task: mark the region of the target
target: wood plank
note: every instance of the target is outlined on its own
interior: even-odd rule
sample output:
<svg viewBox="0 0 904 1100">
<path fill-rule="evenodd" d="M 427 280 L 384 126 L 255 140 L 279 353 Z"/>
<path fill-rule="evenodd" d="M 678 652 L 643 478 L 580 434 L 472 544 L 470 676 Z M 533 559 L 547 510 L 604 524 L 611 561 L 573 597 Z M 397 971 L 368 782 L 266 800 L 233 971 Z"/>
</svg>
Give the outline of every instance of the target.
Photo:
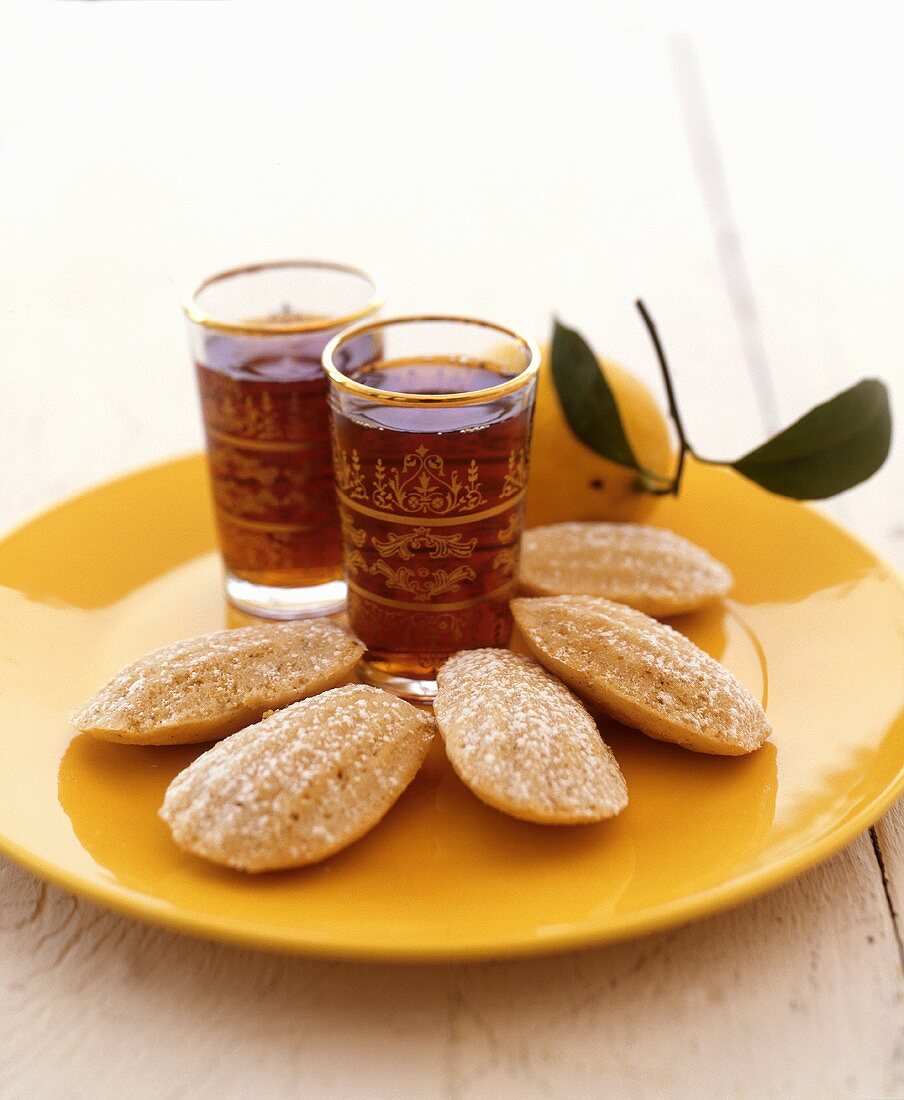
<svg viewBox="0 0 904 1100">
<path fill-rule="evenodd" d="M 895 920 L 897 939 L 902 968 L 904 968 L 904 936 L 901 931 L 904 927 L 904 800 L 899 800 L 891 810 L 878 822 L 873 831 L 873 838 L 876 846 L 889 907 Z"/>
<path fill-rule="evenodd" d="M 467 966 L 385 967 L 283 958 L 197 941 L 120 918 L 40 883 L 8 863 L 0 868 L 0 972 L 4 977 L 0 1094 L 12 1097 L 47 1096 L 49 1082 L 69 1095 L 244 1097 L 252 1086 L 275 1096 L 309 1090 L 323 1097 L 420 1095 L 453 1097 L 613 1095 L 628 1097 L 892 1096 L 904 1091 L 898 978 L 886 963 L 894 932 L 871 870 L 872 853 L 863 838 L 831 864 L 750 905 L 674 932 L 631 943 L 540 960 Z"/>
<path fill-rule="evenodd" d="M 398 1094 L 399 1078 L 421 1083 L 430 1092 L 445 1078 L 446 995 L 427 970 L 414 969 L 399 983 L 391 970 L 295 959 L 210 944 L 132 922 L 42 884 L 7 863 L 0 868 L 0 971 L 3 975 L 3 1009 L 0 1018 L 0 1092 L 4 1097 L 83 1096 L 127 1096 L 131 1098 L 286 1096 L 298 1095 L 391 1097 Z"/>
</svg>

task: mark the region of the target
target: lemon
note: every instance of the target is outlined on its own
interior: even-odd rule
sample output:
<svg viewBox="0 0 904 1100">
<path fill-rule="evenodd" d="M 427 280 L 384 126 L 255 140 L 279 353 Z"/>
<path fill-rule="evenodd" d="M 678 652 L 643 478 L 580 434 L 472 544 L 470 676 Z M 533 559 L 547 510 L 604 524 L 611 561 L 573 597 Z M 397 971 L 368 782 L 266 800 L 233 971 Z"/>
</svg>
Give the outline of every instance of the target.
<svg viewBox="0 0 904 1100">
<path fill-rule="evenodd" d="M 656 497 L 636 487 L 638 474 L 603 457 L 578 440 L 571 431 L 562 411 L 553 381 L 548 347 L 544 347 L 538 383 L 526 508 L 526 524 L 532 526 L 570 520 L 638 520 L 651 510 Z M 606 378 L 615 397 L 626 434 L 640 465 L 656 474 L 667 476 L 674 470 L 675 458 L 668 426 L 653 396 L 644 383 L 626 371 L 606 361 L 603 365 Z"/>
</svg>

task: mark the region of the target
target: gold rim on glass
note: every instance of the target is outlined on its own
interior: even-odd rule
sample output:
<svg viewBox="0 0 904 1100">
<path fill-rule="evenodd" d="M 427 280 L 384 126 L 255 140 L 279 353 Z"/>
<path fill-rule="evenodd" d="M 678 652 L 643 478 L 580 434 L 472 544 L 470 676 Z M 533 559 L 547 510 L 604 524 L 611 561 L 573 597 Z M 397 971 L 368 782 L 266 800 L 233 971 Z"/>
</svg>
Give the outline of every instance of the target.
<svg viewBox="0 0 904 1100">
<path fill-rule="evenodd" d="M 540 349 L 535 341 L 521 336 L 508 327 L 484 320 L 456 315 L 410 315 L 357 325 L 336 334 L 325 347 L 322 356 L 323 367 L 331 382 L 348 392 L 380 404 L 394 404 L 409 407 L 433 407 L 437 406 L 458 407 L 481 404 L 516 391 L 526 385 L 536 377 L 540 364 Z M 510 338 L 528 354 L 527 365 L 517 374 L 503 383 L 480 390 L 449 394 L 416 394 L 382 389 L 364 384 L 342 373 L 333 362 L 334 355 L 341 346 L 360 336 L 385 329 L 393 325 L 424 323 L 463 324 L 485 328 Z"/>
<path fill-rule="evenodd" d="M 374 279 L 366 270 L 352 265 L 322 260 L 288 259 L 254 263 L 225 269 L 207 277 L 187 290 L 183 296 L 182 307 L 187 318 L 202 327 L 219 332 L 252 336 L 291 334 L 343 328 L 372 314 L 384 304 L 385 296 Z M 220 319 L 204 310 L 198 305 L 197 298 L 206 289 L 215 283 L 240 275 L 253 274 L 257 272 L 293 268 L 326 270 L 358 276 L 371 285 L 372 293 L 367 302 L 355 311 L 328 317 L 287 322 L 267 321 L 232 322 Z"/>
</svg>

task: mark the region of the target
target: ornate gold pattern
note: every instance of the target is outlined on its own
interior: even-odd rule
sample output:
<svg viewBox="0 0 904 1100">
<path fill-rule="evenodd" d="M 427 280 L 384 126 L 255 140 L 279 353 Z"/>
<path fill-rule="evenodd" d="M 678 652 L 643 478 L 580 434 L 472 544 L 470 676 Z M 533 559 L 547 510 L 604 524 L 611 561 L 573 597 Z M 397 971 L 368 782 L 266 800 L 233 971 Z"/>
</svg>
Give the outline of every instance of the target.
<svg viewBox="0 0 904 1100">
<path fill-rule="evenodd" d="M 295 516 L 305 515 L 312 516 L 317 513 L 319 501 L 312 501 L 310 494 L 303 489 L 291 489 L 281 494 L 265 489 L 250 491 L 246 486 L 230 481 L 221 481 L 215 484 L 215 497 L 217 505 L 220 509 L 234 516 L 244 518 L 269 512 L 291 510 Z M 295 528 L 302 525 L 301 523 L 294 523 Z"/>
<path fill-rule="evenodd" d="M 353 450 L 350 460 L 345 452 L 337 447 L 334 452 L 334 474 L 337 486 L 340 491 L 352 500 L 367 500 L 367 492 L 364 481 L 364 477 L 357 450 Z"/>
<path fill-rule="evenodd" d="M 222 509 L 234 515 L 244 517 L 274 514 L 297 520 L 324 508 L 324 490 L 317 484 L 320 472 L 315 461 L 299 466 L 275 463 L 257 454 L 250 454 L 229 446 L 213 445 L 209 452 L 213 487 L 217 505 Z"/>
<path fill-rule="evenodd" d="M 281 468 L 255 455 L 248 454 L 227 446 L 213 446 L 210 451 L 210 460 L 211 472 L 215 478 L 231 478 L 255 482 L 262 486 L 269 487 L 281 476 Z"/>
<path fill-rule="evenodd" d="M 343 538 L 355 547 L 360 549 L 365 545 L 367 538 L 367 534 L 363 529 L 356 527 L 350 516 L 343 511 L 340 515 L 340 521 Z"/>
<path fill-rule="evenodd" d="M 336 504 L 332 484 L 325 377 L 286 382 L 264 378 L 253 381 L 234 377 L 199 362 L 197 372 L 207 437 L 212 489 L 218 517 L 222 550 L 228 567 L 242 575 L 296 573 L 300 570 L 339 568 L 340 560 Z"/>
<path fill-rule="evenodd" d="M 513 576 L 517 568 L 518 560 L 518 551 L 516 547 L 503 547 L 495 556 L 492 563 L 492 568 L 497 569 L 510 576 Z"/>
<path fill-rule="evenodd" d="M 487 502 L 481 490 L 477 462 L 472 459 L 467 469 L 466 482 L 463 483 L 457 471 L 446 472 L 443 456 L 430 452 L 426 446 L 422 445 L 404 457 L 401 469 L 392 466 L 388 471 L 381 458 L 376 463 L 372 501 L 377 508 L 389 511 L 396 509 L 404 512 L 442 515 L 471 511 Z"/>
<path fill-rule="evenodd" d="M 262 440 L 276 440 L 284 437 L 274 403 L 270 394 L 266 393 L 259 396 L 248 393 L 242 394 L 236 386 L 236 392 L 231 392 L 224 387 L 225 391 L 220 398 L 217 411 L 217 422 L 230 425 L 232 435 L 245 436 Z"/>
<path fill-rule="evenodd" d="M 228 538 L 224 539 L 227 566 L 245 571 L 264 571 L 290 569 L 297 566 L 297 534 L 291 531 L 265 530 L 233 526 L 221 516 L 221 524 L 228 523 Z"/>
<path fill-rule="evenodd" d="M 411 647 L 429 651 L 431 647 L 440 652 L 451 652 L 459 648 L 464 640 L 467 620 L 460 615 L 448 612 L 438 614 L 427 611 L 402 610 L 379 605 L 352 593 L 349 599 L 353 614 L 357 614 L 359 608 L 366 616 L 368 621 L 381 636 L 392 640 L 393 649 L 403 649 Z"/>
<path fill-rule="evenodd" d="M 524 448 L 517 452 L 511 451 L 508 460 L 508 469 L 503 481 L 503 485 L 500 494 L 503 499 L 520 493 L 526 488 L 528 480 L 528 463 Z"/>
<path fill-rule="evenodd" d="M 223 520 L 229 524 L 256 531 L 291 533 L 309 533 L 315 531 L 323 531 L 324 522 L 294 523 L 287 523 L 252 519 L 219 509 L 218 514 Z"/>
<path fill-rule="evenodd" d="M 500 585 L 489 592 L 485 592 L 466 600 L 444 603 L 436 603 L 425 606 L 384 596 L 365 588 L 352 579 L 348 580 L 348 587 L 365 601 L 399 609 L 417 610 L 431 613 L 449 611 L 477 610 L 493 603 L 504 603 L 508 598 L 513 586 L 512 578 L 508 578 Z"/>
<path fill-rule="evenodd" d="M 279 440 L 265 441 L 252 440 L 241 437 L 231 435 L 218 429 L 213 428 L 207 425 L 206 432 L 211 445 L 222 444 L 240 448 L 245 451 L 249 450 L 270 453 L 283 453 L 321 451 L 325 450 L 323 440 L 317 439 L 305 441 L 294 440 L 289 442 Z"/>
<path fill-rule="evenodd" d="M 499 593 L 510 588 L 518 560 L 516 541 L 520 530 L 527 469 L 523 449 L 510 451 L 507 469 L 494 504 L 485 494 L 477 459 L 463 460 L 459 469 L 450 468 L 450 461 L 423 445 L 404 455 L 396 465 L 377 457 L 371 479 L 364 473 L 368 466 L 357 450 L 343 450 L 337 433 L 333 435 L 334 460 L 345 549 L 345 563 L 351 586 L 361 597 L 400 609 L 433 602 L 437 611 L 468 608 L 500 598 Z M 435 602 L 437 598 L 457 594 L 479 577 L 473 557 L 481 540 L 461 529 L 498 515 L 502 516 L 496 550 L 486 546 L 486 565 L 505 583 L 463 602 Z M 463 561 L 454 567 L 435 567 L 430 563 L 451 558 Z M 382 521 L 377 531 L 368 530 L 368 517 Z M 401 599 L 390 599 L 389 592 L 398 593 Z M 366 585 L 365 576 L 375 579 Z"/>
<path fill-rule="evenodd" d="M 520 511 L 512 511 L 506 523 L 500 528 L 499 535 L 500 542 L 504 544 L 509 543 L 515 539 L 520 531 L 521 523 L 521 516 Z"/>
<path fill-rule="evenodd" d="M 325 386 L 315 379 L 302 384 L 306 389 L 291 389 L 289 384 L 274 383 L 273 390 L 252 389 L 245 383 L 209 368 L 201 368 L 199 375 L 204 415 L 208 430 L 215 435 L 226 436 L 229 441 L 241 446 L 246 439 L 251 447 L 275 444 L 291 449 L 294 445 L 327 444 L 327 413 Z"/>
<path fill-rule="evenodd" d="M 391 663 L 398 655 L 399 669 L 419 667 L 416 657 L 428 654 L 424 668 L 465 644 L 498 645 L 506 643 L 512 626 L 507 602 L 514 588 L 527 475 L 526 442 L 529 431 L 527 416 L 492 426 L 487 433 L 438 438 L 433 433 L 367 432 L 351 417 L 336 415 L 333 441 L 340 511 L 367 533 L 364 544 L 356 547 L 345 534 L 344 544 L 348 575 L 350 622 L 374 654 L 382 652 Z"/>
<path fill-rule="evenodd" d="M 372 509 L 360 503 L 352 501 L 339 492 L 339 501 L 360 515 L 374 518 L 383 522 L 399 525 L 437 527 L 471 525 L 508 511 L 515 507 L 521 501 L 522 497 L 513 498 L 491 508 L 459 516 L 441 517 L 416 517 Z"/>
<path fill-rule="evenodd" d="M 354 574 L 367 571 L 367 562 L 362 552 L 367 540 L 367 533 L 362 529 L 357 527 L 345 510 L 340 510 L 340 524 L 345 548 L 344 563 L 346 571 L 350 574 Z"/>
<path fill-rule="evenodd" d="M 360 550 L 354 549 L 346 549 L 344 559 L 344 563 L 347 573 L 351 575 L 367 571 L 367 562 Z"/>
<path fill-rule="evenodd" d="M 476 572 L 469 565 L 459 565 L 450 572 L 444 569 L 432 571 L 426 567 L 392 566 L 381 558 L 370 567 L 371 574 L 384 576 L 387 589 L 397 590 L 407 594 L 417 601 L 427 601 L 438 595 L 460 591 L 463 583 L 476 579 Z"/>
<path fill-rule="evenodd" d="M 430 558 L 435 559 L 452 556 L 460 558 L 468 558 L 477 546 L 477 538 L 465 540 L 460 532 L 444 535 L 431 528 L 420 526 L 408 532 L 390 532 L 383 540 L 373 536 L 372 543 L 382 557 L 392 557 L 397 555 L 403 560 L 409 560 L 414 556 L 413 551 L 424 549 L 428 551 Z"/>
</svg>

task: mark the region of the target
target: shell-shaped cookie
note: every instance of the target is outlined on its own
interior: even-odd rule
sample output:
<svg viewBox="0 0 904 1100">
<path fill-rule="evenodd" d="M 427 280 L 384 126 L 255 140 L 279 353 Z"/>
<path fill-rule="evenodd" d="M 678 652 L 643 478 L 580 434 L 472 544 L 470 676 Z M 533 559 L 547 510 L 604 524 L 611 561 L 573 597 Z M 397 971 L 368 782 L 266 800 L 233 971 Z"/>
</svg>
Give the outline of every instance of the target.
<svg viewBox="0 0 904 1100">
<path fill-rule="evenodd" d="M 599 596 L 621 602 L 653 616 L 668 616 L 694 610 L 729 593 L 733 583 L 732 573 L 703 549 L 667 529 L 631 523 L 573 522 L 534 528 L 523 533 L 519 576 L 522 592 L 536 596 L 581 595 Z"/>
<path fill-rule="evenodd" d="M 484 649 L 460 652 L 446 661 L 438 673 L 434 711 L 449 759 L 460 778 L 482 801 L 515 817 L 542 824 L 575 824 L 599 821 L 614 816 L 626 806 L 628 797 L 625 782 L 614 756 L 601 739 L 595 723 L 581 702 L 563 685 L 532 659 L 506 650 Z"/>
<path fill-rule="evenodd" d="M 134 744 L 157 745 L 200 742 L 222 738 L 260 719 L 264 711 L 277 709 L 347 681 L 364 651 L 364 646 L 345 630 L 323 619 L 300 622 L 262 625 L 222 631 L 184 640 L 157 650 L 122 669 L 97 694 L 74 713 L 71 720 L 75 728 L 104 740 Z"/>
<path fill-rule="evenodd" d="M 379 822 L 415 776 L 433 739 L 434 723 L 429 714 L 378 688 L 349 684 L 295 704 L 213 746 L 176 777 L 168 788 L 160 812 L 179 848 L 238 870 L 257 872 L 302 866 L 324 859 L 351 844 Z"/>
<path fill-rule="evenodd" d="M 730 672 L 675 629 L 629 607 L 600 598 L 580 596 L 521 598 L 511 601 L 512 612 L 530 650 L 536 659 L 583 697 L 613 717 L 657 739 L 672 742 L 697 752 L 738 756 L 758 749 L 772 732 L 761 706 Z"/>
</svg>

